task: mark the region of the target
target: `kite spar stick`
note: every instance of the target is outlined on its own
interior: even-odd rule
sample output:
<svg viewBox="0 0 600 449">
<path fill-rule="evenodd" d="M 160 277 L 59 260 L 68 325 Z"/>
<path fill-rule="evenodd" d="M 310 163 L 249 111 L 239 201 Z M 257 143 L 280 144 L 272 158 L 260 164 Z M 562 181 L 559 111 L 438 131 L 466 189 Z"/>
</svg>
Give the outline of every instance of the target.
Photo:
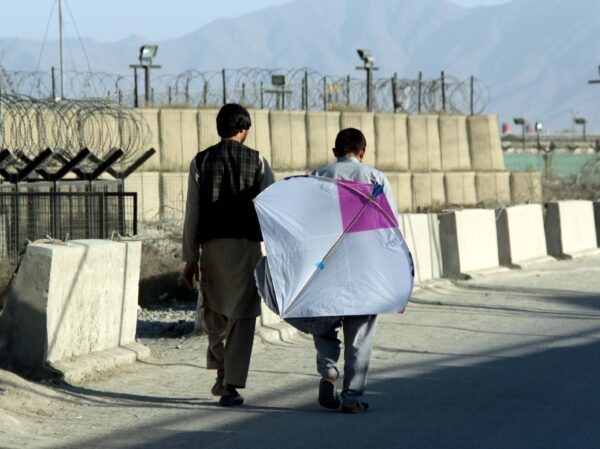
<svg viewBox="0 0 600 449">
<path fill-rule="evenodd" d="M 370 197 L 355 189 L 350 188 L 358 193 L 368 200 L 361 209 L 349 225 L 345 228 L 343 232 L 334 244 L 329 250 L 318 264 L 317 267 L 296 297 L 290 301 L 286 311 L 282 313 L 282 317 L 289 311 L 297 300 L 304 292 L 319 272 L 323 269 L 325 260 L 335 251 L 349 231 L 360 218 L 366 209 L 368 205 L 373 204 L 380 206 L 373 201 L 375 197 L 382 193 L 383 186 L 376 184 L 372 194 Z M 379 208 L 384 212 L 383 209 Z"/>
</svg>

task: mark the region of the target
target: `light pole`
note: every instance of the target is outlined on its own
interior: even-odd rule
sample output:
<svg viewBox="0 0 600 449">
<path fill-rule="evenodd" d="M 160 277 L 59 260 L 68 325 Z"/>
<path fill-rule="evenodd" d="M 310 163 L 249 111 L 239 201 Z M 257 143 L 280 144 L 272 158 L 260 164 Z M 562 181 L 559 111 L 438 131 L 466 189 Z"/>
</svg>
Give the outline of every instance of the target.
<svg viewBox="0 0 600 449">
<path fill-rule="evenodd" d="M 586 138 L 586 127 L 587 121 L 585 118 L 581 117 L 576 117 L 574 118 L 574 122 L 577 126 L 578 125 L 582 126 L 582 131 L 583 139 L 585 142 Z"/>
<path fill-rule="evenodd" d="M 524 118 L 518 117 L 513 119 L 515 125 L 520 125 L 522 128 L 522 143 L 523 151 L 525 148 L 525 136 L 526 122 Z"/>
<path fill-rule="evenodd" d="M 131 64 L 130 67 L 134 69 L 134 106 L 138 108 L 138 92 L 137 69 L 141 67 L 144 71 L 144 80 L 145 88 L 144 95 L 146 107 L 150 105 L 151 101 L 150 69 L 160 69 L 161 65 L 152 65 L 152 59 L 157 55 L 158 45 L 144 45 L 140 47 L 139 58 L 139 64 Z"/>
<path fill-rule="evenodd" d="M 272 75 L 271 79 L 271 83 L 274 88 L 275 89 L 265 90 L 265 94 L 266 93 L 276 94 L 276 109 L 285 109 L 285 98 L 286 94 L 290 94 L 293 92 L 284 88 L 286 83 L 284 75 Z"/>
<path fill-rule="evenodd" d="M 364 49 L 357 49 L 357 52 L 364 64 L 364 66 L 357 66 L 355 70 L 365 70 L 367 75 L 366 85 L 366 93 L 367 97 L 366 102 L 367 111 L 372 111 L 373 102 L 372 99 L 372 72 L 380 68 L 374 67 L 375 59 L 370 50 Z"/>
</svg>

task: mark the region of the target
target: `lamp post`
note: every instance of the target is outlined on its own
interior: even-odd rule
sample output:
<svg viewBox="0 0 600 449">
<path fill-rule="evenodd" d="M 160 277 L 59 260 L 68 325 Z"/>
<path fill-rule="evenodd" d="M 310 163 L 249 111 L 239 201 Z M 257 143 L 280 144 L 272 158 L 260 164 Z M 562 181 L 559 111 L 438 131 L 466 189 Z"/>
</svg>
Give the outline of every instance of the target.
<svg viewBox="0 0 600 449">
<path fill-rule="evenodd" d="M 537 148 L 538 150 L 543 149 L 541 145 L 541 134 L 543 130 L 543 123 L 540 121 L 536 121 L 535 126 L 535 130 L 537 134 Z"/>
<path fill-rule="evenodd" d="M 576 117 L 574 118 L 574 122 L 577 126 L 578 125 L 582 126 L 582 131 L 583 139 L 585 142 L 586 138 L 586 127 L 587 121 L 585 118 L 581 117 Z"/>
<path fill-rule="evenodd" d="M 293 92 L 284 88 L 286 83 L 284 75 L 272 75 L 271 82 L 273 89 L 265 90 L 265 93 L 271 93 L 276 95 L 276 109 L 285 109 L 285 95 L 289 93 L 290 94 Z"/>
<path fill-rule="evenodd" d="M 367 111 L 372 111 L 373 102 L 372 99 L 372 72 L 380 68 L 374 67 L 375 59 L 370 50 L 364 49 L 357 49 L 357 52 L 360 58 L 363 62 L 365 66 L 357 66 L 355 70 L 365 70 L 367 75 L 366 86 L 366 93 L 367 97 L 366 102 Z"/>
<path fill-rule="evenodd" d="M 134 69 L 134 106 L 138 108 L 138 92 L 137 69 L 140 68 L 144 70 L 144 80 L 145 88 L 144 92 L 145 106 L 149 106 L 151 103 L 151 93 L 150 70 L 153 69 L 160 69 L 161 65 L 153 65 L 152 62 L 157 53 L 158 47 L 157 45 L 144 45 L 140 47 L 139 56 L 139 64 L 131 64 L 130 67 Z"/>
<path fill-rule="evenodd" d="M 520 125 L 522 129 L 522 143 L 523 151 L 525 148 L 525 136 L 526 122 L 524 118 L 518 117 L 513 119 L 514 124 L 516 125 Z"/>
</svg>

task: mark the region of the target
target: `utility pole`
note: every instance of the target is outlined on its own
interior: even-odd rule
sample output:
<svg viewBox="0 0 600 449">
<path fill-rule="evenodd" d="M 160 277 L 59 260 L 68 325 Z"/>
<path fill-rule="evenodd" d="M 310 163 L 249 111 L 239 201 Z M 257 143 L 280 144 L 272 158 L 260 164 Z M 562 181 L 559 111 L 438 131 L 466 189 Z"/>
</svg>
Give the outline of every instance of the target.
<svg viewBox="0 0 600 449">
<path fill-rule="evenodd" d="M 60 63 L 60 97 L 63 98 L 64 96 L 64 76 L 63 53 L 63 27 L 62 4 L 62 0 L 59 0 L 58 4 L 59 14 L 59 41 Z"/>
</svg>

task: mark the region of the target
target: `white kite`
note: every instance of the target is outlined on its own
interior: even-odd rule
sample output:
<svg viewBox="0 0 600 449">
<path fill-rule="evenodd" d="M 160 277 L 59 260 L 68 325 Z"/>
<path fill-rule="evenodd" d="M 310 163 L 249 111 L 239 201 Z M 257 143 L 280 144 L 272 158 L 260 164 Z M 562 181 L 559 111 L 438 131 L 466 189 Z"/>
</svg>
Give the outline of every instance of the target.
<svg viewBox="0 0 600 449">
<path fill-rule="evenodd" d="M 412 291 L 414 278 L 412 257 L 398 227 L 397 217 L 390 205 L 381 185 L 311 176 L 300 176 L 285 179 L 270 186 L 255 199 L 255 205 L 266 248 L 267 262 L 263 259 L 257 268 L 257 286 L 267 305 L 284 319 L 378 314 L 404 311 Z"/>
</svg>

